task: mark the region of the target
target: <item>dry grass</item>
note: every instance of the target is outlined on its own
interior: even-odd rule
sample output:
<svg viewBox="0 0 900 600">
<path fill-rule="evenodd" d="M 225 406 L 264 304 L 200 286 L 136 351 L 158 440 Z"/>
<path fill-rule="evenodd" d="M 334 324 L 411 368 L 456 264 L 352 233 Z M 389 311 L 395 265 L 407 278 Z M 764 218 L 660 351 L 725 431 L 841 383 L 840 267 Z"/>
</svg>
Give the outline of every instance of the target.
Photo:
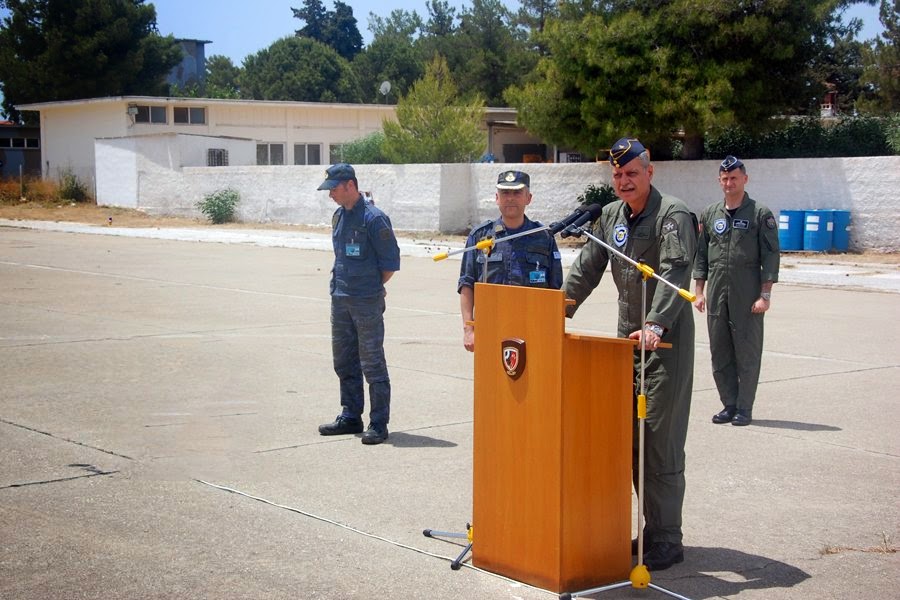
<svg viewBox="0 0 900 600">
<path fill-rule="evenodd" d="M 827 544 L 820 550 L 820 554 L 824 556 L 831 555 L 840 554 L 848 552 L 878 553 L 887 554 L 892 554 L 898 552 L 892 541 L 891 536 L 887 535 L 886 532 L 882 532 L 882 539 L 880 545 L 864 548 L 860 548 L 849 546 L 838 546 Z"/>
</svg>

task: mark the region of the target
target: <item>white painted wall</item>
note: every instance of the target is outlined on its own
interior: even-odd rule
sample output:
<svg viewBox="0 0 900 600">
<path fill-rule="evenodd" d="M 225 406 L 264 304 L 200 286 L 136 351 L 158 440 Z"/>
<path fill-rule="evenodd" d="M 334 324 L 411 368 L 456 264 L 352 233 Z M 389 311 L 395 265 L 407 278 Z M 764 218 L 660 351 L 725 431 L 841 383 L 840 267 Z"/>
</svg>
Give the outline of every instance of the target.
<svg viewBox="0 0 900 600">
<path fill-rule="evenodd" d="M 122 116 L 118 116 L 104 103 L 88 103 L 81 105 L 64 105 L 54 111 L 41 111 L 40 116 L 42 172 L 44 177 L 57 179 L 61 169 L 70 169 L 83 182 L 90 185 L 95 181 L 94 142 L 95 137 L 117 137 L 126 135 L 125 121 Z M 124 102 L 121 109 L 124 115 Z"/>
<path fill-rule="evenodd" d="M 530 173 L 534 199 L 528 211 L 529 217 L 550 224 L 578 206 L 577 198 L 589 184 L 599 185 L 610 181 L 610 166 L 605 163 L 554 164 L 358 165 L 356 169 L 361 190 L 372 192 L 377 205 L 388 213 L 398 230 L 460 232 L 497 214 L 494 197 L 497 174 L 508 169 L 519 169 Z M 854 250 L 900 251 L 900 236 L 896 234 L 895 209 L 900 199 L 900 157 L 775 160 L 746 160 L 750 181 L 747 189 L 752 197 L 774 210 L 825 208 L 850 210 L 853 221 L 849 247 Z M 240 193 L 239 219 L 251 222 L 278 222 L 321 226 L 330 224 L 335 205 L 324 192 L 315 191 L 324 178 L 323 166 L 237 167 L 190 167 L 171 169 L 157 160 L 152 169 L 142 164 L 138 176 L 138 208 L 154 214 L 201 216 L 194 205 L 207 194 L 230 186 Z M 674 162 L 655 163 L 654 185 L 663 192 L 682 198 L 697 214 L 708 204 L 722 200 L 717 180 L 718 161 Z M 129 169 L 124 160 L 113 172 Z"/>
<path fill-rule="evenodd" d="M 207 160 L 207 151 L 212 148 L 228 150 L 229 165 L 254 165 L 256 160 L 254 140 L 171 133 L 153 135 L 100 139 L 93 142 L 97 176 L 96 197 L 98 205 L 117 206 L 133 208 L 141 207 L 141 184 L 147 185 L 146 173 L 156 174 L 150 181 L 172 179 L 186 167 L 206 166 Z M 153 192 L 144 190 L 144 196 Z"/>
</svg>

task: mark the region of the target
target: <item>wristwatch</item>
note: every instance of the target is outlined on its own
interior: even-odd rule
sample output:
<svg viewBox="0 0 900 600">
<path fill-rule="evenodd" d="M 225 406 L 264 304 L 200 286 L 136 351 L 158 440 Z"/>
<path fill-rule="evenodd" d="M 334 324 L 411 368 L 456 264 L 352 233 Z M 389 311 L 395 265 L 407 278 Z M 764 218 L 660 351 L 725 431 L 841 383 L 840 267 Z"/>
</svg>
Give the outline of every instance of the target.
<svg viewBox="0 0 900 600">
<path fill-rule="evenodd" d="M 661 338 L 663 335 L 665 330 L 661 325 L 653 323 L 647 323 L 644 328 Z"/>
<path fill-rule="evenodd" d="M 760 297 L 764 300 L 769 301 L 771 297 L 771 293 L 769 292 L 761 292 Z"/>
</svg>

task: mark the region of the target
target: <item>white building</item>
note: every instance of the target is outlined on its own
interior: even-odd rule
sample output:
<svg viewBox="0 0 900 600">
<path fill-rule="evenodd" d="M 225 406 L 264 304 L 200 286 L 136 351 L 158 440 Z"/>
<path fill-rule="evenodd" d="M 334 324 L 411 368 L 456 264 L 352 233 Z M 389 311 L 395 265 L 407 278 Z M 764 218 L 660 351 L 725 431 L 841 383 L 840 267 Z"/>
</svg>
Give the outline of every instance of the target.
<svg viewBox="0 0 900 600">
<path fill-rule="evenodd" d="M 188 134 L 209 137 L 242 138 L 256 142 L 256 159 L 248 163 L 229 155 L 226 162 L 220 153 L 187 153 L 192 159 L 177 166 L 313 165 L 340 162 L 342 145 L 382 129 L 383 120 L 395 118 L 395 105 L 354 104 L 130 96 L 25 104 L 16 107 L 21 111 L 38 111 L 40 115 L 40 142 L 43 177 L 55 177 L 61 169 L 69 169 L 86 182 L 96 180 L 94 142 L 98 139 L 123 138 L 163 134 Z M 486 152 L 491 152 L 498 162 L 517 162 L 553 158 L 554 152 L 516 125 L 516 110 L 509 108 L 489 108 L 485 114 Z M 222 149 L 212 139 L 208 150 Z M 202 156 L 206 162 L 196 162 L 196 156 Z"/>
</svg>

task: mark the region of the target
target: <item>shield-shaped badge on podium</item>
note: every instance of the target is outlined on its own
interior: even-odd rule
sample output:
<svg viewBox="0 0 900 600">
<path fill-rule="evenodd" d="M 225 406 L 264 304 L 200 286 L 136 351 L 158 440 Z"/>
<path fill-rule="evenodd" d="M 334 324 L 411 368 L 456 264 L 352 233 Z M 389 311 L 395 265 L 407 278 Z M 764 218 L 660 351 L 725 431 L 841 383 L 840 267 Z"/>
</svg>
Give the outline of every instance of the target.
<svg viewBox="0 0 900 600">
<path fill-rule="evenodd" d="M 509 377 L 514 380 L 518 379 L 525 370 L 526 362 L 526 348 L 524 340 L 516 338 L 508 338 L 501 341 L 501 357 L 503 367 Z"/>
</svg>

